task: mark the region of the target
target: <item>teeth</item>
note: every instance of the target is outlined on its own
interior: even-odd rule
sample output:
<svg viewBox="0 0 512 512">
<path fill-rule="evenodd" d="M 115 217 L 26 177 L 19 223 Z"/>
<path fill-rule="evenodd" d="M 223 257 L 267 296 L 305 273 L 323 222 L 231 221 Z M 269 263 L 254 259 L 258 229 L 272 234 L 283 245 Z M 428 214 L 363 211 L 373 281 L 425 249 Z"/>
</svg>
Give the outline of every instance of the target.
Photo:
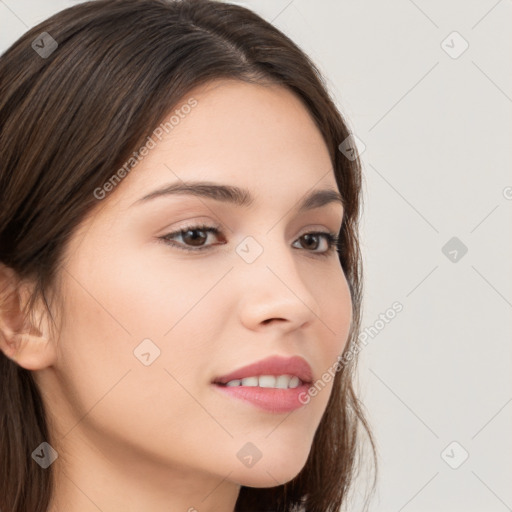
<svg viewBox="0 0 512 512">
<path fill-rule="evenodd" d="M 294 388 L 298 387 L 300 383 L 300 379 L 297 377 L 295 376 L 294 375 L 290 381 L 289 386 L 290 388 Z"/>
<path fill-rule="evenodd" d="M 275 388 L 276 386 L 276 380 L 277 380 L 275 376 L 260 376 L 259 379 L 259 387 L 270 388 Z"/>
<path fill-rule="evenodd" d="M 233 387 L 240 386 L 270 388 L 284 389 L 291 388 L 296 388 L 302 383 L 297 376 L 285 375 L 276 376 L 266 375 L 255 376 L 229 381 L 225 386 Z"/>
<path fill-rule="evenodd" d="M 248 386 L 253 387 L 258 386 L 258 377 L 249 377 L 247 378 L 243 378 L 241 381 L 241 385 L 244 386 Z"/>
<path fill-rule="evenodd" d="M 286 375 L 282 375 L 275 378 L 275 387 L 278 388 L 282 389 L 286 389 L 289 387 L 290 377 Z"/>
</svg>

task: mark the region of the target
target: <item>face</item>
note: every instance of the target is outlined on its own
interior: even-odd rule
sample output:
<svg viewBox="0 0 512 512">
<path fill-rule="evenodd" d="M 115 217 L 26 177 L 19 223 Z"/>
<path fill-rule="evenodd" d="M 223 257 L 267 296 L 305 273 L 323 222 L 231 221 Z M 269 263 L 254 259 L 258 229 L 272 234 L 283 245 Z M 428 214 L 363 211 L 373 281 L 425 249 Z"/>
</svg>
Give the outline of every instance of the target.
<svg viewBox="0 0 512 512">
<path fill-rule="evenodd" d="M 54 364 L 36 374 L 62 442 L 70 452 L 82 443 L 97 447 L 110 462 L 147 468 L 178 468 L 182 471 L 214 475 L 253 487 L 273 487 L 293 478 L 304 466 L 332 388 L 332 380 L 305 405 L 298 406 L 294 390 L 268 389 L 258 379 L 258 386 L 218 386 L 214 381 L 245 366 L 275 356 L 286 359 L 298 355 L 312 370 L 311 380 L 317 381 L 343 351 L 351 321 L 351 296 L 336 250 L 329 251 L 328 232 L 339 233 L 343 216 L 342 204 L 336 200 L 315 202 L 312 208 L 300 208 L 306 194 L 322 190 L 338 191 L 326 145 L 302 103 L 285 88 L 222 80 L 196 89 L 180 103 L 196 102 L 157 142 L 73 234 L 59 278 L 63 300 L 62 319 Z M 244 189 L 252 198 L 243 205 L 225 200 L 227 193 L 210 196 L 178 192 L 145 197 L 168 186 L 198 181 Z M 300 373 L 300 368 L 286 367 L 254 369 L 252 376 Z"/>
</svg>

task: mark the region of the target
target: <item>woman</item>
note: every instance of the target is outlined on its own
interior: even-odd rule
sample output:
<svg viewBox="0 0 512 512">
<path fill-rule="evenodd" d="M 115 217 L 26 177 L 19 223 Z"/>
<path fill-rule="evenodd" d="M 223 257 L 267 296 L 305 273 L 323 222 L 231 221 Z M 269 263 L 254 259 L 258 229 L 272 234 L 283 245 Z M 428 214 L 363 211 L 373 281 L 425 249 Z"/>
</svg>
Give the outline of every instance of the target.
<svg viewBox="0 0 512 512">
<path fill-rule="evenodd" d="M 352 385 L 355 343 L 360 322 L 361 274 L 357 227 L 360 202 L 360 163 L 337 149 L 350 135 L 312 62 L 282 33 L 248 9 L 209 0 L 98 0 L 64 10 L 24 34 L 0 58 L 0 285 L 0 365 L 1 437 L 0 510 L 17 511 L 270 511 L 336 511 L 344 504 L 357 466 L 360 426 L 370 434 Z"/>
</svg>

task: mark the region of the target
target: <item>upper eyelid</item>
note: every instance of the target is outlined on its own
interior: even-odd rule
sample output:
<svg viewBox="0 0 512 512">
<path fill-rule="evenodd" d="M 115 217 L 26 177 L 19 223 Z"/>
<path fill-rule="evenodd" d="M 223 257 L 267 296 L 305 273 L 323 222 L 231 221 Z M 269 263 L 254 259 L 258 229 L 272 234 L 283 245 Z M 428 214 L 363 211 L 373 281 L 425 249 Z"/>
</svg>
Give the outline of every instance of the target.
<svg viewBox="0 0 512 512">
<path fill-rule="evenodd" d="M 202 230 L 210 234 L 218 235 L 224 233 L 222 226 L 216 226 L 218 225 L 196 223 L 187 225 L 166 233 L 158 238 L 162 241 L 167 241 L 171 242 L 171 236 L 181 235 L 188 230 L 197 231 Z M 327 231 L 317 228 L 309 228 L 302 232 L 294 239 L 294 243 L 305 235 L 310 234 L 322 235 L 327 242 L 331 238 L 331 248 L 336 246 L 339 242 L 339 231 L 332 231 L 327 228 Z M 219 244 L 212 244 L 201 246 L 197 248 L 192 248 L 173 239 L 171 245 L 180 246 L 182 249 L 193 252 L 198 252 L 210 249 Z M 320 252 L 321 255 L 326 254 L 329 250 Z M 312 251 L 311 252 L 316 253 L 316 251 Z"/>
<path fill-rule="evenodd" d="M 214 228 L 225 233 L 233 233 L 233 229 L 225 225 L 223 222 L 209 219 L 201 220 L 191 219 L 193 220 L 184 220 L 183 225 L 171 230 L 167 227 L 164 234 L 173 233 L 177 233 L 189 229 L 197 229 L 198 227 L 209 228 Z M 343 216 L 340 226 L 339 219 L 336 219 L 334 223 L 335 227 L 332 229 L 327 225 L 331 223 L 332 219 L 324 219 L 323 221 L 317 220 L 317 222 L 311 222 L 310 224 L 321 226 L 329 232 L 339 233 L 343 227 L 345 219 Z M 314 227 L 312 228 L 305 228 L 309 230 L 314 230 L 319 228 Z M 203 217 L 200 214 L 198 218 Z"/>
<path fill-rule="evenodd" d="M 216 230 L 219 234 L 223 234 L 227 231 L 221 225 L 215 224 L 210 224 L 198 222 L 197 223 L 185 225 L 176 229 L 169 231 L 165 232 L 163 236 L 175 235 L 180 234 L 189 230 L 203 230 L 211 232 L 211 230 Z M 298 235 L 298 238 L 306 234 L 314 233 L 329 234 L 338 234 L 340 230 L 332 230 L 329 228 L 324 226 L 324 228 L 307 228 Z M 322 231 L 322 229 L 326 229 L 326 231 Z"/>
</svg>

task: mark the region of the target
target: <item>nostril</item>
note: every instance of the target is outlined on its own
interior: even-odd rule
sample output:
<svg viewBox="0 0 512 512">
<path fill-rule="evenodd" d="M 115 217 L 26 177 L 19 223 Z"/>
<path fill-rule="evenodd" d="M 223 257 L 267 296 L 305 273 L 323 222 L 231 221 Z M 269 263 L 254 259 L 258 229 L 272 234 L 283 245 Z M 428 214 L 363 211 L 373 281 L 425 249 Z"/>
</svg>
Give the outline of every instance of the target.
<svg viewBox="0 0 512 512">
<path fill-rule="evenodd" d="M 267 319 L 262 322 L 263 324 L 267 324 L 273 321 L 280 320 L 284 321 L 286 319 L 278 318 L 269 318 L 271 319 Z"/>
</svg>

